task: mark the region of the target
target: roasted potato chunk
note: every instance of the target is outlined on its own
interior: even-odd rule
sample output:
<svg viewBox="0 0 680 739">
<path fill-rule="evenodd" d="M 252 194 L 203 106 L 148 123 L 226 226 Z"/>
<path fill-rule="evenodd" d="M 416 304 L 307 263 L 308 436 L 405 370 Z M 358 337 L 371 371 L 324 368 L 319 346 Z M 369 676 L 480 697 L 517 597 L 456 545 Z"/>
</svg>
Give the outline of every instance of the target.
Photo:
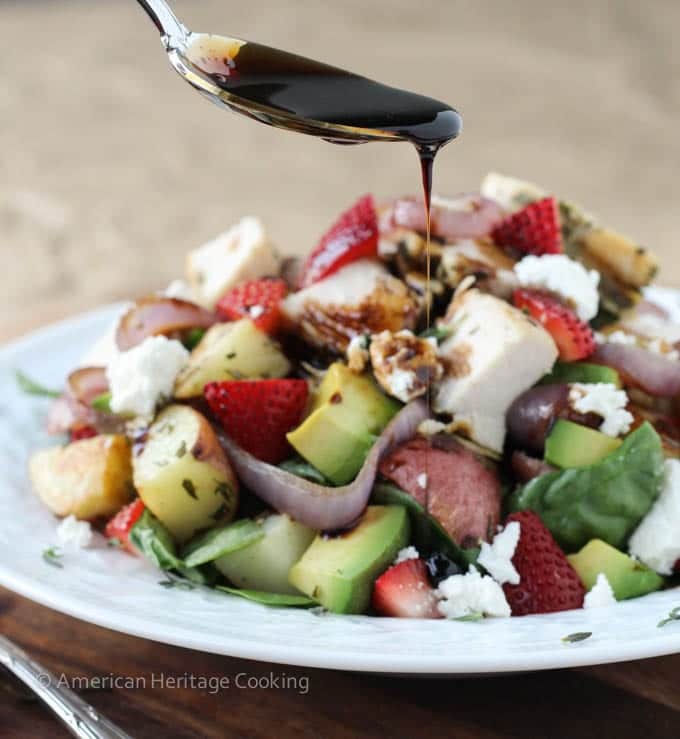
<svg viewBox="0 0 680 739">
<path fill-rule="evenodd" d="M 172 405 L 162 411 L 149 429 L 142 451 L 133 458 L 134 483 L 145 505 L 163 523 L 178 542 L 185 542 L 197 532 L 232 520 L 238 504 L 238 481 L 211 425 L 203 415 L 188 406 Z"/>
<path fill-rule="evenodd" d="M 275 342 L 266 334 L 258 329 L 250 319 L 244 319 L 235 322 L 217 324 L 208 330 L 199 344 L 191 354 L 188 365 L 178 376 L 175 386 L 175 397 L 183 399 L 202 395 L 205 385 L 210 382 L 251 378 L 276 378 L 285 376 L 290 371 L 290 364 Z"/>
<path fill-rule="evenodd" d="M 29 466 L 30 477 L 35 491 L 45 505 L 58 516 L 73 515 L 80 519 L 91 519 L 110 516 L 119 510 L 133 496 L 131 457 L 130 447 L 124 435 L 102 435 L 92 438 L 74 442 L 64 447 L 58 447 L 39 451 L 32 456 Z"/>
</svg>

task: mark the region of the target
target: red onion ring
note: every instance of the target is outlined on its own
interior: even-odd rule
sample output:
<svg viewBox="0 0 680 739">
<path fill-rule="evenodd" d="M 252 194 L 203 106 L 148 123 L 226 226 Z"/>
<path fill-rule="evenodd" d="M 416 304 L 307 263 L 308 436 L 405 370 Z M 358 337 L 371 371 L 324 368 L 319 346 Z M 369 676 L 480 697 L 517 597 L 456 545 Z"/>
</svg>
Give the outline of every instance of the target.
<svg viewBox="0 0 680 739">
<path fill-rule="evenodd" d="M 279 512 L 285 513 L 305 525 L 318 530 L 331 530 L 340 529 L 353 523 L 361 514 L 366 506 L 373 486 L 379 463 L 389 450 L 414 436 L 420 423 L 429 417 L 428 407 L 421 401 L 414 401 L 405 406 L 389 423 L 371 449 L 356 479 L 350 484 L 340 487 L 327 487 L 310 482 L 259 460 L 243 450 L 223 432 L 218 431 L 219 440 L 242 483 Z"/>
<path fill-rule="evenodd" d="M 612 343 L 607 343 L 598 346 L 588 361 L 607 366 L 617 370 L 621 376 L 624 384 L 631 385 L 638 387 L 650 395 L 657 397 L 677 397 L 680 393 L 680 362 L 667 359 L 643 348 L 635 346 Z"/>
<path fill-rule="evenodd" d="M 137 301 L 135 305 L 120 319 L 116 334 L 116 344 L 121 351 L 125 351 L 139 344 L 149 336 L 160 335 L 165 335 L 194 328 L 208 328 L 218 321 L 216 315 L 193 303 L 175 298 L 152 296 Z"/>
<path fill-rule="evenodd" d="M 465 238 L 478 238 L 488 235 L 503 218 L 505 214 L 499 203 L 475 193 L 456 196 L 451 202 L 454 207 L 434 203 L 431 209 L 431 235 L 449 242 Z M 379 227 L 382 234 L 396 228 L 406 228 L 424 233 L 426 229 L 426 218 L 422 198 L 406 197 L 392 200 L 385 209 L 381 211 Z"/>
</svg>

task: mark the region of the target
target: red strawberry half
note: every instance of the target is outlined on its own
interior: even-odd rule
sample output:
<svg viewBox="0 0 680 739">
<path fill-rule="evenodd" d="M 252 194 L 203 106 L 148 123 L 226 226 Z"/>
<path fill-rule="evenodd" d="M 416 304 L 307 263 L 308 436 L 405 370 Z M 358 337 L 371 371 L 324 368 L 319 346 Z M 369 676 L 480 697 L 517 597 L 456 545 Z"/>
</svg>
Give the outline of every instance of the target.
<svg viewBox="0 0 680 739">
<path fill-rule="evenodd" d="M 515 250 L 523 254 L 541 255 L 546 254 L 555 254 L 563 252 L 559 213 L 557 201 L 554 197 L 548 197 L 529 204 L 521 210 L 508 216 L 494 228 L 491 235 L 497 245 Z"/>
<path fill-rule="evenodd" d="M 287 286 L 284 280 L 275 278 L 248 281 L 227 292 L 219 301 L 216 309 L 219 316 L 227 320 L 238 320 L 245 317 L 250 318 L 260 330 L 270 334 L 274 333 L 279 329 L 281 321 L 280 303 L 287 293 Z"/>
<path fill-rule="evenodd" d="M 384 616 L 408 618 L 443 618 L 437 606 L 437 598 L 428 578 L 425 562 L 420 559 L 409 559 L 394 565 L 378 578 L 374 585 L 372 600 L 373 607 L 377 613 Z"/>
<path fill-rule="evenodd" d="M 585 589 L 576 572 L 539 517 L 533 511 L 523 511 L 509 516 L 505 524 L 516 520 L 520 525 L 520 537 L 512 562 L 520 576 L 520 581 L 518 585 L 504 584 L 503 589 L 513 616 L 554 612 L 582 608 L 585 593 Z"/>
<path fill-rule="evenodd" d="M 300 287 L 306 287 L 328 276 L 349 263 L 363 258 L 376 257 L 378 249 L 378 230 L 377 215 L 372 195 L 366 195 L 354 204 L 350 209 L 343 213 L 333 226 L 322 238 L 317 246 L 307 259 L 301 273 Z"/>
<path fill-rule="evenodd" d="M 105 533 L 106 537 L 112 540 L 118 540 L 122 548 L 133 554 L 137 554 L 137 550 L 130 541 L 129 537 L 131 529 L 141 516 L 145 508 L 144 504 L 140 498 L 123 507 L 107 524 L 105 528 Z"/>
<path fill-rule="evenodd" d="M 587 358 L 592 354 L 596 346 L 593 332 L 588 324 L 580 320 L 572 310 L 550 295 L 535 290 L 517 289 L 512 296 L 515 307 L 525 311 L 542 325 L 551 335 L 559 350 L 560 358 L 565 361 L 575 361 Z"/>
<path fill-rule="evenodd" d="M 213 382 L 205 386 L 204 395 L 212 412 L 228 434 L 245 450 L 260 460 L 277 465 L 289 456 L 291 451 L 285 435 L 300 424 L 307 405 L 309 391 L 307 381 L 300 379 L 271 379 L 265 380 Z"/>
</svg>

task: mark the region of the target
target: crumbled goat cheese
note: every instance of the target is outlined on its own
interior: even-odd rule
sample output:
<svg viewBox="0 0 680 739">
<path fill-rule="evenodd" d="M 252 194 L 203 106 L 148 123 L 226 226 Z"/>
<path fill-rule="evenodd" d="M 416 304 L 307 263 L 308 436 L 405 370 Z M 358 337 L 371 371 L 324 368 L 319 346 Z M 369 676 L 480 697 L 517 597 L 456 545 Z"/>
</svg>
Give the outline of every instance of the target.
<svg viewBox="0 0 680 739">
<path fill-rule="evenodd" d="M 420 555 L 416 548 L 413 546 L 407 546 L 399 551 L 395 560 L 394 565 L 399 564 L 405 561 L 415 559 L 419 559 Z"/>
<path fill-rule="evenodd" d="M 256 320 L 262 316 L 265 312 L 265 308 L 260 305 L 249 306 L 248 312 L 249 316 L 254 320 Z"/>
<path fill-rule="evenodd" d="M 616 599 L 612 588 L 605 574 L 600 572 L 597 577 L 595 585 L 591 589 L 585 596 L 583 607 L 587 609 L 610 606 L 616 604 Z"/>
<path fill-rule="evenodd" d="M 185 281 L 181 279 L 175 279 L 169 284 L 161 294 L 164 297 L 178 299 L 191 302 L 195 301 L 194 293 L 190 285 Z"/>
<path fill-rule="evenodd" d="M 418 378 L 415 372 L 396 367 L 387 374 L 384 373 L 382 385 L 389 394 L 406 403 L 411 399 L 411 394 Z"/>
<path fill-rule="evenodd" d="M 522 287 L 547 290 L 558 295 L 571 305 L 581 320 L 588 321 L 597 316 L 599 301 L 598 287 L 600 276 L 596 270 L 588 270 L 580 263 L 563 254 L 552 255 L 526 256 L 514 266 L 514 271 Z"/>
<path fill-rule="evenodd" d="M 481 549 L 478 561 L 499 584 L 509 583 L 515 585 L 520 583 L 520 576 L 512 562 L 515 551 L 520 535 L 520 522 L 512 521 L 501 532 L 496 534 L 491 544 L 485 542 L 481 542 Z"/>
<path fill-rule="evenodd" d="M 570 386 L 569 401 L 573 409 L 584 414 L 592 412 L 602 417 L 603 421 L 599 429 L 602 433 L 615 438 L 628 432 L 634 419 L 631 413 L 624 409 L 629 399 L 624 390 L 617 389 L 615 385 L 610 383 L 594 383 L 590 384 L 574 383 Z"/>
<path fill-rule="evenodd" d="M 680 352 L 674 349 L 669 348 L 667 343 L 662 339 L 656 338 L 648 341 L 646 345 L 646 349 L 667 359 L 673 361 L 677 361 L 680 357 Z"/>
<path fill-rule="evenodd" d="M 88 547 L 92 541 L 93 533 L 90 523 L 86 521 L 80 521 L 74 515 L 70 515 L 61 521 L 56 530 L 57 539 L 60 545 L 66 548 L 80 549 Z"/>
<path fill-rule="evenodd" d="M 618 344 L 634 346 L 638 344 L 638 340 L 636 336 L 625 332 L 621 330 L 617 330 L 609 334 L 604 336 L 604 342 Z"/>
<path fill-rule="evenodd" d="M 349 368 L 353 371 L 359 373 L 364 370 L 369 361 L 369 353 L 368 349 L 369 343 L 369 337 L 363 334 L 359 334 L 354 336 L 350 341 L 347 348 L 346 353 Z"/>
<path fill-rule="evenodd" d="M 449 425 L 433 419 L 426 419 L 420 423 L 417 430 L 418 434 L 424 436 L 433 436 L 447 431 Z"/>
<path fill-rule="evenodd" d="M 425 472 L 421 473 L 417 476 L 416 481 L 420 488 L 425 489 L 427 488 L 428 482 L 428 476 Z"/>
<path fill-rule="evenodd" d="M 469 571 L 463 575 L 454 575 L 442 581 L 439 585 L 437 595 L 442 599 L 438 605 L 441 613 L 447 618 L 454 619 L 478 613 L 489 616 L 510 617 L 511 609 L 505 597 L 502 587 L 490 576 L 482 576 L 474 566 L 470 566 Z"/>
<path fill-rule="evenodd" d="M 629 542 L 629 552 L 646 565 L 662 575 L 671 575 L 675 563 L 680 559 L 680 460 L 670 459 L 665 461 L 665 477 L 661 494 L 633 534 Z"/>
<path fill-rule="evenodd" d="M 142 343 L 127 351 L 121 353 L 108 365 L 106 373 L 111 393 L 110 407 L 114 413 L 129 413 L 139 416 L 151 416 L 162 399 L 171 397 L 176 377 L 188 362 L 189 353 L 179 341 L 170 340 L 163 336 L 153 336 L 145 339 Z"/>
</svg>

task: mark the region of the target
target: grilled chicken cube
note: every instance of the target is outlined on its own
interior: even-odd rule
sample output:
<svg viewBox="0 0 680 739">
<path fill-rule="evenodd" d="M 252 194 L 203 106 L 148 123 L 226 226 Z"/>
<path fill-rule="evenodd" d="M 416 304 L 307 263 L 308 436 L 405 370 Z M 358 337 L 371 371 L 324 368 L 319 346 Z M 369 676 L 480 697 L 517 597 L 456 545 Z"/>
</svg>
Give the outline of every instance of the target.
<svg viewBox="0 0 680 739">
<path fill-rule="evenodd" d="M 429 383 L 442 378 L 443 372 L 442 366 L 437 357 L 436 342 L 418 337 L 408 330 L 403 330 L 398 332 L 384 331 L 372 337 L 369 350 L 375 378 L 387 393 L 406 403 L 426 393 Z"/>
<path fill-rule="evenodd" d="M 394 277 L 378 262 L 366 259 L 351 263 L 325 279 L 288 296 L 282 303 L 282 310 L 289 329 L 300 334 L 304 340 L 318 347 L 343 354 L 353 337 L 362 334 L 373 334 L 384 330 L 397 331 L 414 327 L 420 311 L 418 300 L 408 289 L 402 281 Z"/>
<path fill-rule="evenodd" d="M 460 428 L 475 442 L 496 452 L 502 452 L 506 428 L 506 412 L 514 399 L 550 371 L 558 355 L 557 347 L 549 334 L 539 325 L 523 313 L 502 300 L 473 288 L 455 296 L 442 323 L 451 327 L 453 334 L 440 345 L 438 353 L 444 365 L 444 378 L 435 385 L 434 410 L 439 413 L 452 415 Z"/>
<path fill-rule="evenodd" d="M 230 229 L 206 244 L 190 252 L 187 257 L 187 278 L 197 301 L 205 308 L 212 310 L 221 296 L 240 282 L 278 275 L 280 268 L 280 260 L 268 237 L 260 220 L 252 217 L 245 217 Z"/>
</svg>

